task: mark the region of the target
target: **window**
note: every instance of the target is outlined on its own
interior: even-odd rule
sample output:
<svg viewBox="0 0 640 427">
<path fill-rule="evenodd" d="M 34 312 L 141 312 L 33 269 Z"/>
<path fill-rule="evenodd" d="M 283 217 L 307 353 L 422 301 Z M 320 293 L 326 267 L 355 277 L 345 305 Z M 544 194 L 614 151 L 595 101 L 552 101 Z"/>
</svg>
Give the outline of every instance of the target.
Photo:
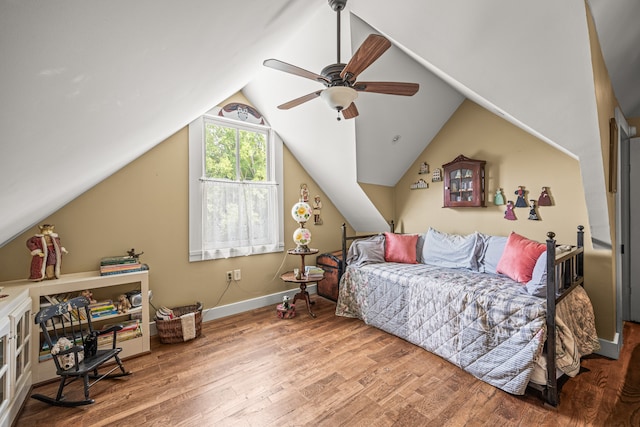
<svg viewBox="0 0 640 427">
<path fill-rule="evenodd" d="M 282 197 L 279 185 L 282 181 L 282 143 L 269 127 L 213 116 L 205 115 L 190 124 L 189 129 L 190 261 L 195 261 L 283 251 Z"/>
</svg>

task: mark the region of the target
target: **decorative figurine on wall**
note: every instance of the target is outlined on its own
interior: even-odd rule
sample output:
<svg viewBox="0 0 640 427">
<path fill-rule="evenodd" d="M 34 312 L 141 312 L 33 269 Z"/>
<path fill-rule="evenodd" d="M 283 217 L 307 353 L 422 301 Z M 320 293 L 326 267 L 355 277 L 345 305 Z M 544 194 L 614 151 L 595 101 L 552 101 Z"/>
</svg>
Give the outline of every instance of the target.
<svg viewBox="0 0 640 427">
<path fill-rule="evenodd" d="M 496 191 L 496 193 L 494 199 L 494 204 L 498 206 L 500 205 L 504 205 L 505 204 L 504 197 L 502 193 L 502 188 L 498 188 Z"/>
<path fill-rule="evenodd" d="M 48 224 L 44 224 L 39 227 L 40 232 L 27 240 L 26 244 L 31 253 L 32 257 L 29 280 L 36 281 L 58 278 L 60 277 L 62 253 L 67 254 L 67 250 L 61 246 L 58 234 L 54 232 L 54 225 Z"/>
<path fill-rule="evenodd" d="M 428 189 L 429 187 L 428 183 L 423 179 L 419 179 L 419 180 L 412 184 L 411 184 L 410 188 L 411 190 L 420 189 Z"/>
<path fill-rule="evenodd" d="M 432 175 L 432 182 L 440 182 L 442 179 L 441 175 L 441 171 L 439 168 L 435 168 Z"/>
<path fill-rule="evenodd" d="M 515 207 L 528 207 L 528 205 L 526 201 L 526 191 L 523 186 L 518 186 L 518 188 L 514 193 L 517 197 L 515 205 Z"/>
<path fill-rule="evenodd" d="M 539 197 L 538 202 L 538 206 L 551 206 L 554 204 L 553 203 L 550 196 L 548 192 L 548 187 L 542 187 L 542 191 Z"/>
<path fill-rule="evenodd" d="M 312 206 L 314 219 L 314 225 L 321 225 L 324 223 L 323 222 L 320 216 L 321 211 L 322 207 L 322 203 L 319 195 L 314 196 L 314 201 Z"/>
<path fill-rule="evenodd" d="M 515 215 L 514 209 L 514 205 L 512 201 L 508 201 L 506 207 L 504 218 L 508 220 L 515 220 L 517 219 Z"/>
<path fill-rule="evenodd" d="M 429 172 L 429 167 L 428 163 L 424 162 L 420 165 L 419 174 L 428 174 Z"/>
<path fill-rule="evenodd" d="M 302 183 L 300 187 L 300 201 L 307 203 L 309 198 L 309 192 L 306 184 Z"/>
<path fill-rule="evenodd" d="M 538 213 L 537 215 L 535 201 L 536 200 L 532 199 L 530 201 L 530 209 L 528 219 L 531 220 L 539 220 Z"/>
</svg>

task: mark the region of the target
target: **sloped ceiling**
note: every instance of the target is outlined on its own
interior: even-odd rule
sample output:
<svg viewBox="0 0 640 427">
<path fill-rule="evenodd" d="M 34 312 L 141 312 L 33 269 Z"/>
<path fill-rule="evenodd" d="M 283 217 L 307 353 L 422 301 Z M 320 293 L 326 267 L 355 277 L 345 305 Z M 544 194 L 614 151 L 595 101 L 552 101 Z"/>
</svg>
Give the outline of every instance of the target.
<svg viewBox="0 0 640 427">
<path fill-rule="evenodd" d="M 589 0 L 590 7 L 595 21 L 601 47 L 614 89 L 622 111 L 627 118 L 635 118 L 640 117 L 640 26 L 638 22 L 640 15 L 640 0 L 617 0 L 613 2 L 606 0 Z"/>
<path fill-rule="evenodd" d="M 387 36 L 395 45 L 361 76 L 370 80 L 417 81 L 422 85 L 419 94 L 411 98 L 362 93 L 357 103 L 361 116 L 354 120 L 336 122 L 334 113 L 317 100 L 283 113 L 274 106 L 319 88 L 312 82 L 264 68 L 261 62 L 271 56 L 316 72 L 335 60 L 335 15 L 324 0 L 246 0 L 242 2 L 191 0 L 182 2 L 142 0 L 30 2 L 6 0 L 0 1 L 0 97 L 3 101 L 0 122 L 0 246 L 21 233 L 143 153 L 225 98 L 242 89 L 280 134 L 289 148 L 357 231 L 382 230 L 387 224 L 357 185 L 358 181 L 392 186 L 465 96 L 581 160 L 583 174 L 593 236 L 610 241 L 584 2 L 580 0 L 523 2 L 460 0 L 449 2 L 405 0 L 400 5 L 380 0 L 350 0 L 343 15 L 343 63 L 371 30 Z M 402 137 L 393 145 L 394 135 Z"/>
</svg>

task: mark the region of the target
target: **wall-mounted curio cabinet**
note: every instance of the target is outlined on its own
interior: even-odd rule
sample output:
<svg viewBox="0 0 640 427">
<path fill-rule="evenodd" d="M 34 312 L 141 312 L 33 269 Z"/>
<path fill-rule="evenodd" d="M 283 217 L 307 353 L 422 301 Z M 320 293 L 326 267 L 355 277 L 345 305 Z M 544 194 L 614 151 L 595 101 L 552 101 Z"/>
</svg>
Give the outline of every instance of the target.
<svg viewBox="0 0 640 427">
<path fill-rule="evenodd" d="M 443 165 L 444 185 L 444 207 L 485 207 L 485 167 L 486 161 L 471 159 L 461 155 L 452 161 Z"/>
</svg>

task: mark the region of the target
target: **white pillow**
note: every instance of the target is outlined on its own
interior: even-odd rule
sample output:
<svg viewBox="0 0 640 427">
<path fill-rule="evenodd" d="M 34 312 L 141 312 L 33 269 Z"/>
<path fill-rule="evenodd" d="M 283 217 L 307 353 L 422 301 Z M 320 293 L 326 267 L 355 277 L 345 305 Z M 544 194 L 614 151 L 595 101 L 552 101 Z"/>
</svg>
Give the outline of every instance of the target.
<svg viewBox="0 0 640 427">
<path fill-rule="evenodd" d="M 496 267 L 503 253 L 508 237 L 487 235 L 479 233 L 479 238 L 482 242 L 482 251 L 478 261 L 479 267 L 479 271 L 488 273 L 497 274 Z"/>
<path fill-rule="evenodd" d="M 479 235 L 477 232 L 465 236 L 461 235 L 444 233 L 436 230 L 430 227 L 426 235 L 422 256 L 422 262 L 431 265 L 449 268 L 464 268 L 478 271 L 477 253 L 482 246 L 478 246 Z"/>
<path fill-rule="evenodd" d="M 546 298 L 547 272 L 547 253 L 546 251 L 541 254 L 536 262 L 535 266 L 532 273 L 532 279 L 526 283 L 525 287 L 528 293 L 531 295 L 537 296 L 542 298 Z"/>
</svg>

